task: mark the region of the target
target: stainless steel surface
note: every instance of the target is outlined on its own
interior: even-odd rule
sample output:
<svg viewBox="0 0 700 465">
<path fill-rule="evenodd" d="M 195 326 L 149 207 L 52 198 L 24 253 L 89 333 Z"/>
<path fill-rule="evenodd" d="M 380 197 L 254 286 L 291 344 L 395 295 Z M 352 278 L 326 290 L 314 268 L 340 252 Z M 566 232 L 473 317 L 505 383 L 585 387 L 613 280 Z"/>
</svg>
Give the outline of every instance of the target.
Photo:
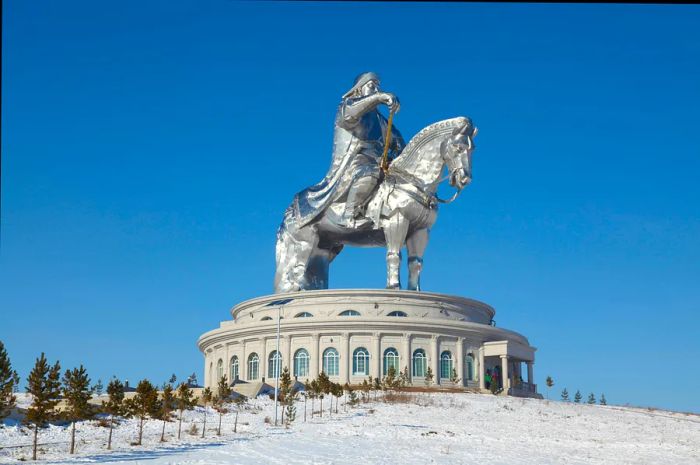
<svg viewBox="0 0 700 465">
<path fill-rule="evenodd" d="M 364 73 L 357 78 L 353 87 L 344 95 L 336 113 L 333 155 L 330 169 L 322 181 L 296 194 L 292 203 L 287 209 L 277 234 L 275 289 L 276 293 L 328 288 L 329 265 L 345 245 L 387 247 L 387 275 L 386 288 L 400 289 L 401 248 L 405 245 L 408 252 L 408 290 L 420 290 L 420 276 L 430 228 L 436 220 L 438 202 L 450 203 L 471 180 L 471 156 L 477 131 L 469 117 L 457 117 L 432 124 L 422 130 L 406 146 L 396 126 L 392 130 L 390 157 L 391 163 L 385 176 L 380 167 L 388 120 L 377 110 L 383 104 L 395 113 L 400 109 L 398 98 L 379 89 L 379 77 L 373 73 Z M 457 191 L 451 200 L 443 201 L 436 196 L 437 187 L 445 178 Z M 448 175 L 441 178 L 446 166 Z"/>
</svg>

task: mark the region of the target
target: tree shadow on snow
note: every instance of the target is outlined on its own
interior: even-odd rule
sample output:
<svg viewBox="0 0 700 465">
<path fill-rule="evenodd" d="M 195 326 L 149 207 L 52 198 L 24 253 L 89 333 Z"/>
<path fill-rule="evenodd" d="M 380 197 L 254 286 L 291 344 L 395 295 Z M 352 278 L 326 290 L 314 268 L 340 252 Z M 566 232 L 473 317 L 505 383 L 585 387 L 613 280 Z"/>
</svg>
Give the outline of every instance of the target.
<svg viewBox="0 0 700 465">
<path fill-rule="evenodd" d="M 249 441 L 254 438 L 237 438 L 230 441 L 223 441 L 195 444 L 188 444 L 180 446 L 175 445 L 169 446 L 159 447 L 155 449 L 107 452 L 90 455 L 77 456 L 72 458 L 61 460 L 47 460 L 47 463 L 56 464 L 66 464 L 88 462 L 106 463 L 123 461 L 146 460 L 152 460 L 166 456 L 199 450 L 212 447 L 217 447 L 232 443 Z"/>
</svg>

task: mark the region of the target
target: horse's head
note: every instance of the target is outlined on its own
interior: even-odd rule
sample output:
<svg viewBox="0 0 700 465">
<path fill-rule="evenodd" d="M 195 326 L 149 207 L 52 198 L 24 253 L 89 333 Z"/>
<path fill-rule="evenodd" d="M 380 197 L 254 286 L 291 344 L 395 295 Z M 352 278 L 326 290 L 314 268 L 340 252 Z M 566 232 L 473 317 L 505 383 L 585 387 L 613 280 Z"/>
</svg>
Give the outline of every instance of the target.
<svg viewBox="0 0 700 465">
<path fill-rule="evenodd" d="M 450 185 L 460 190 L 467 186 L 471 181 L 471 155 L 475 147 L 473 140 L 478 131 L 469 117 L 464 117 L 462 123 L 454 129 L 450 137 L 443 142 L 441 149 L 443 157 L 448 169 Z"/>
</svg>

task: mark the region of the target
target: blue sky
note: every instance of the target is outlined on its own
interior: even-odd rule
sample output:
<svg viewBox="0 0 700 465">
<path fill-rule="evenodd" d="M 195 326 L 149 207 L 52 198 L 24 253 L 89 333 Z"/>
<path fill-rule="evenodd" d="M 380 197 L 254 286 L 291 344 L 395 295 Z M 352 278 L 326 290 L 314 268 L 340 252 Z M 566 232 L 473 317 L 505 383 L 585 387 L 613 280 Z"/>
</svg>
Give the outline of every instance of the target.
<svg viewBox="0 0 700 465">
<path fill-rule="evenodd" d="M 699 411 L 696 392 L 700 392 L 700 149 L 697 110 L 700 106 L 700 6 L 672 5 L 445 4 L 169 2 L 24 2 L 4 1 L 2 113 L 2 234 L 0 280 L 0 336 L 24 380 L 40 351 L 68 368 L 84 362 L 94 380 L 115 375 L 135 381 L 146 376 L 160 384 L 174 372 L 180 377 L 203 370 L 196 337 L 219 324 L 238 301 L 272 292 L 275 231 L 294 193 L 322 178 L 329 164 L 335 107 L 358 73 L 372 69 L 382 76 L 384 89 L 398 95 L 403 106 L 394 123 L 407 138 L 434 121 L 460 115 L 470 115 L 480 129 L 473 161 L 474 180 L 457 202 L 441 209 L 425 258 L 424 289 L 476 298 L 495 306 L 497 325 L 524 333 L 538 349 L 535 373 L 541 387 L 547 374 L 555 379 L 554 392 L 604 393 L 610 402 Z M 331 267 L 331 287 L 382 287 L 385 279 L 382 249 L 346 249 Z"/>
</svg>

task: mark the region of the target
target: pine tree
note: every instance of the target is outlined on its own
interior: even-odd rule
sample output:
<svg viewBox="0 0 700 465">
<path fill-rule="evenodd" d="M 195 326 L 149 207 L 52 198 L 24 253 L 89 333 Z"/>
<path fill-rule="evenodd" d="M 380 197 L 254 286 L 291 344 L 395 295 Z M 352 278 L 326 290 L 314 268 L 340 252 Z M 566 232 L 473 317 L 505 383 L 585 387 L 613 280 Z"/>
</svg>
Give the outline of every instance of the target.
<svg viewBox="0 0 700 465">
<path fill-rule="evenodd" d="M 555 384 L 551 376 L 547 376 L 546 380 L 547 392 L 547 400 L 548 398 L 549 392 L 550 390 L 554 385 Z"/>
<path fill-rule="evenodd" d="M 604 394 L 601 394 L 601 397 L 599 403 L 601 405 L 607 405 L 607 402 Z"/>
<path fill-rule="evenodd" d="M 201 437 L 204 438 L 205 436 L 206 423 L 207 405 L 211 402 L 213 398 L 213 394 L 210 388 L 208 386 L 203 390 L 201 400 L 203 404 L 204 408 L 202 435 Z"/>
<path fill-rule="evenodd" d="M 594 394 L 592 393 L 590 393 L 588 397 L 587 403 L 590 405 L 592 405 L 596 403 L 596 399 Z"/>
<path fill-rule="evenodd" d="M 193 372 L 188 378 L 187 381 L 188 386 L 191 387 L 196 387 L 198 383 L 196 373 Z"/>
<path fill-rule="evenodd" d="M 38 429 L 45 426 L 46 423 L 56 418 L 57 413 L 55 408 L 59 401 L 60 391 L 60 365 L 58 361 L 51 368 L 46 359 L 43 352 L 36 362 L 27 379 L 26 391 L 32 395 L 32 403 L 26 414 L 26 421 L 34 426 L 33 453 L 33 460 L 37 459 L 37 449 Z"/>
<path fill-rule="evenodd" d="M 385 390 L 389 390 L 394 388 L 396 384 L 396 369 L 392 366 L 390 366 L 387 371 L 386 375 L 382 381 L 382 388 Z"/>
<path fill-rule="evenodd" d="M 317 390 L 316 394 L 319 399 L 321 404 L 320 411 L 320 415 L 322 418 L 323 408 L 323 400 L 326 395 L 330 393 L 330 381 L 327 374 L 325 372 L 321 371 L 318 376 L 316 385 L 318 390 Z"/>
<path fill-rule="evenodd" d="M 344 389 L 342 385 L 339 383 L 334 383 L 333 386 L 333 394 L 335 397 L 335 411 L 336 415 L 338 413 L 339 405 L 339 401 L 341 397 L 342 397 L 344 393 Z"/>
<path fill-rule="evenodd" d="M 75 450 L 75 432 L 76 422 L 92 417 L 93 412 L 89 402 L 92 396 L 90 385 L 90 380 L 84 367 L 81 364 L 80 367 L 72 370 L 66 370 L 63 377 L 63 396 L 66 402 L 66 407 L 64 413 L 66 417 L 71 423 L 71 439 L 70 454 L 73 454 Z"/>
<path fill-rule="evenodd" d="M 375 377 L 374 380 L 375 402 L 376 401 L 378 393 L 382 388 L 381 380 L 377 377 Z"/>
<path fill-rule="evenodd" d="M 457 372 L 455 368 L 452 368 L 451 376 L 450 381 L 455 384 L 457 384 L 461 382 L 461 378 L 458 378 Z"/>
<path fill-rule="evenodd" d="M 574 401 L 576 403 L 580 403 L 582 399 L 582 396 L 579 390 L 577 390 L 576 394 L 575 392 Z"/>
<path fill-rule="evenodd" d="M 280 384 L 279 399 L 281 404 L 282 410 L 282 424 L 284 424 L 285 407 L 288 405 L 288 399 L 291 395 L 292 391 L 292 383 L 291 378 L 288 367 L 284 367 L 280 376 Z"/>
<path fill-rule="evenodd" d="M 317 388 L 317 384 L 316 380 L 313 380 L 308 383 L 308 387 L 307 394 L 311 399 L 311 417 L 313 420 L 314 413 L 315 399 L 317 395 L 318 390 Z"/>
<path fill-rule="evenodd" d="M 182 383 L 178 386 L 176 394 L 175 399 L 176 406 L 179 411 L 178 436 L 178 441 L 181 437 L 181 430 L 183 411 L 186 410 L 191 410 L 196 404 L 196 399 L 195 399 L 192 391 L 187 383 Z"/>
<path fill-rule="evenodd" d="M 163 421 L 161 438 L 160 441 L 165 443 L 165 432 L 166 422 L 172 421 L 172 413 L 175 409 L 175 397 L 173 388 L 171 384 L 166 384 L 163 389 L 159 406 L 158 417 Z"/>
<path fill-rule="evenodd" d="M 16 405 L 16 396 L 13 394 L 17 391 L 19 384 L 19 377 L 16 371 L 12 369 L 11 363 L 7 352 L 1 340 L 0 343 L 0 420 L 8 416 L 10 412 Z"/>
<path fill-rule="evenodd" d="M 287 427 L 295 420 L 296 414 L 296 409 L 295 405 L 296 397 L 296 393 L 289 373 L 289 369 L 285 367 L 280 377 L 280 389 L 282 409 L 282 423 Z M 286 422 L 285 419 L 285 414 L 286 416 Z"/>
<path fill-rule="evenodd" d="M 238 416 L 239 412 L 247 400 L 246 396 L 242 395 L 243 394 L 238 394 L 238 396 L 234 399 L 234 403 L 236 406 L 236 412 L 234 426 L 234 433 L 238 432 L 237 431 L 237 424 Z"/>
<path fill-rule="evenodd" d="M 408 371 L 408 367 L 406 365 L 403 370 L 400 372 L 398 382 L 398 386 L 399 390 L 401 390 L 406 386 L 411 384 L 410 376 Z"/>
<path fill-rule="evenodd" d="M 221 431 L 222 415 L 228 412 L 226 405 L 232 392 L 225 374 L 219 381 L 217 387 L 217 391 L 213 401 L 214 408 L 219 414 L 219 419 L 218 430 L 217 435 L 221 436 Z"/>
<path fill-rule="evenodd" d="M 176 383 L 177 379 L 176 375 L 173 373 L 170 378 L 168 382 L 168 384 L 173 385 Z"/>
<path fill-rule="evenodd" d="M 370 401 L 372 397 L 372 393 L 374 389 L 374 381 L 371 375 L 366 379 L 367 384 L 367 388 L 366 393 L 367 396 L 366 401 Z"/>
<path fill-rule="evenodd" d="M 129 413 L 139 419 L 139 432 L 137 445 L 142 445 L 143 426 L 147 418 L 158 418 L 160 407 L 158 397 L 158 392 L 153 384 L 145 378 L 138 383 L 135 395 L 131 398 L 126 400 L 125 404 Z"/>
<path fill-rule="evenodd" d="M 104 386 L 100 378 L 97 382 L 92 388 L 92 390 L 96 396 L 100 396 L 103 394 Z"/>
<path fill-rule="evenodd" d="M 356 406 L 358 404 L 358 400 L 357 395 L 353 389 L 348 385 L 347 388 L 349 400 L 348 399 L 348 404 L 352 407 Z"/>
<path fill-rule="evenodd" d="M 434 375 L 432 370 L 431 367 L 428 367 L 426 372 L 425 379 L 425 383 L 427 387 L 430 387 L 432 384 L 434 379 Z"/>
<path fill-rule="evenodd" d="M 114 416 L 121 416 L 124 412 L 124 385 L 118 379 L 114 378 L 109 383 L 107 387 L 107 393 L 109 397 L 107 402 L 102 402 L 103 410 L 110 415 L 110 422 L 107 449 L 111 449 L 112 434 L 113 430 Z"/>
<path fill-rule="evenodd" d="M 561 400 L 565 402 L 569 402 L 569 394 L 566 388 L 565 387 L 562 391 L 561 396 Z"/>
</svg>

